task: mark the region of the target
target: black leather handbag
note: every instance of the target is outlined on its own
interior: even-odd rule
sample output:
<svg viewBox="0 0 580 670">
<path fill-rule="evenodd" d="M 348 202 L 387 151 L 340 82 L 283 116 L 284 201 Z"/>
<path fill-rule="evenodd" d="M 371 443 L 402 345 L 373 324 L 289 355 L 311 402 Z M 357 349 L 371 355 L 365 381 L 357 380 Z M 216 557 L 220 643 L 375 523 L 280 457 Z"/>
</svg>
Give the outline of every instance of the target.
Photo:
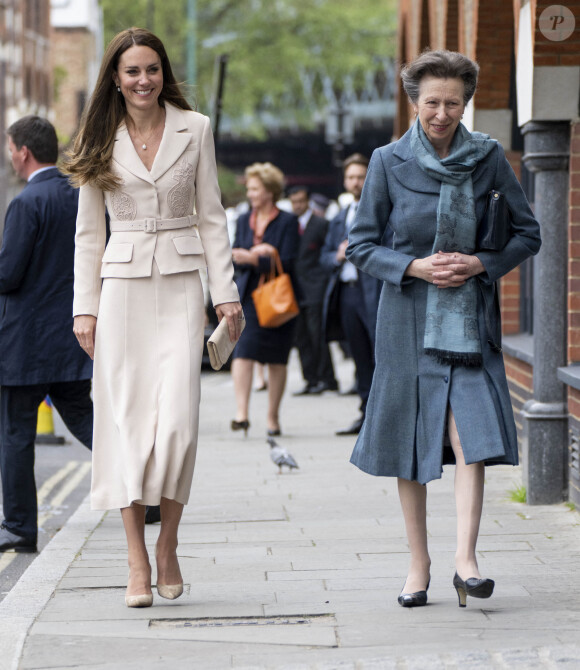
<svg viewBox="0 0 580 670">
<path fill-rule="evenodd" d="M 477 242 L 477 250 L 483 250 L 500 251 L 504 248 L 511 236 L 511 215 L 504 194 L 496 190 L 491 190 L 488 195 L 485 213 L 478 227 Z"/>
</svg>

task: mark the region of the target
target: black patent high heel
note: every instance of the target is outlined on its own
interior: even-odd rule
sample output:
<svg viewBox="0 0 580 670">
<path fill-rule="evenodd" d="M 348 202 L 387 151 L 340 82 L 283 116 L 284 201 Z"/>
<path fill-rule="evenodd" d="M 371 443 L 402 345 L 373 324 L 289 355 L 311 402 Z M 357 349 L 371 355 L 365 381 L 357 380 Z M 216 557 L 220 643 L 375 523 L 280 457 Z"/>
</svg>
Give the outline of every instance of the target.
<svg viewBox="0 0 580 670">
<path fill-rule="evenodd" d="M 470 578 L 464 581 L 459 576 L 457 572 L 456 572 L 453 579 L 453 586 L 455 587 L 458 597 L 459 603 L 459 607 L 466 607 L 467 595 L 478 598 L 488 598 L 493 594 L 495 582 L 491 579 L 484 579 Z"/>
<path fill-rule="evenodd" d="M 430 577 L 425 590 L 420 591 L 412 593 L 401 593 L 398 598 L 398 603 L 403 607 L 412 607 L 425 606 L 427 603 L 427 593 L 430 583 Z"/>
<path fill-rule="evenodd" d="M 231 430 L 234 431 L 244 430 L 244 436 L 247 436 L 247 434 L 250 424 L 249 420 L 236 421 L 235 419 L 231 421 Z"/>
</svg>

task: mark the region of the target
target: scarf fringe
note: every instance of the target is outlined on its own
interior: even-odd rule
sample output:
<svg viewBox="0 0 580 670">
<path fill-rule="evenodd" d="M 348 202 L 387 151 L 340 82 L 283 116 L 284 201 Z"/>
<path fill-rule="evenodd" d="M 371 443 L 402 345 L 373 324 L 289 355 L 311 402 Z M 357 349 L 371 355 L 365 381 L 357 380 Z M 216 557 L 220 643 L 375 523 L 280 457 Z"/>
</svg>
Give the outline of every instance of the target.
<svg viewBox="0 0 580 670">
<path fill-rule="evenodd" d="M 425 353 L 435 358 L 440 364 L 467 367 L 482 367 L 483 363 L 483 358 L 481 353 L 474 353 L 456 352 L 430 348 L 426 348 Z"/>
</svg>

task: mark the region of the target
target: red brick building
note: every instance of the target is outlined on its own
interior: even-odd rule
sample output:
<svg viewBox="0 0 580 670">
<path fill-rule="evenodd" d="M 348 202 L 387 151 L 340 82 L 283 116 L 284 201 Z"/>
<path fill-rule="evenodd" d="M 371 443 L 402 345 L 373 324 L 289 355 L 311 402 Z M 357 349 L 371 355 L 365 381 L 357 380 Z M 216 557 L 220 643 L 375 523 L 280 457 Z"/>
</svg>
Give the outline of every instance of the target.
<svg viewBox="0 0 580 670">
<path fill-rule="evenodd" d="M 51 98 L 51 77 L 49 53 L 50 7 L 49 0 L 0 0 L 0 137 L 4 138 L 5 129 L 18 118 L 28 113 L 47 114 L 50 106 Z M 3 219 L 6 203 L 12 191 L 14 182 L 10 167 L 7 163 L 6 152 L 2 149 L 0 153 L 0 226 Z"/>
<path fill-rule="evenodd" d="M 478 90 L 463 119 L 469 128 L 490 134 L 501 142 L 532 203 L 542 228 L 543 245 L 540 254 L 501 280 L 501 295 L 505 362 L 519 434 L 524 477 L 530 503 L 555 502 L 567 497 L 580 504 L 580 63 L 580 0 L 569 0 L 561 5 L 542 0 L 399 0 L 398 56 L 401 63 L 411 60 L 427 47 L 457 50 L 478 61 L 481 69 Z M 412 121 L 411 108 L 400 86 L 394 132 L 400 137 Z"/>
<path fill-rule="evenodd" d="M 51 63 L 54 83 L 53 90 L 52 120 L 56 127 L 62 144 L 67 144 L 77 130 L 81 114 L 96 81 L 103 51 L 103 24 L 102 9 L 97 0 L 51 0 Z"/>
</svg>

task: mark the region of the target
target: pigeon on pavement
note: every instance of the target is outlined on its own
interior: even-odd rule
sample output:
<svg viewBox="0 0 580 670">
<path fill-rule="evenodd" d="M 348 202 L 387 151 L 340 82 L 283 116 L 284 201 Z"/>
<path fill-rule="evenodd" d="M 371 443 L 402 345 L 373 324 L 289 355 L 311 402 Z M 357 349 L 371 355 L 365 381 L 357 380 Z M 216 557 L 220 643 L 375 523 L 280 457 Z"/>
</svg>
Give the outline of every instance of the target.
<svg viewBox="0 0 580 670">
<path fill-rule="evenodd" d="M 282 472 L 282 466 L 287 465 L 290 471 L 294 468 L 298 469 L 298 465 L 292 455 L 283 447 L 276 442 L 272 437 L 268 437 L 267 442 L 271 448 L 270 453 L 271 460 L 277 465 L 278 465 L 280 473 Z"/>
</svg>

